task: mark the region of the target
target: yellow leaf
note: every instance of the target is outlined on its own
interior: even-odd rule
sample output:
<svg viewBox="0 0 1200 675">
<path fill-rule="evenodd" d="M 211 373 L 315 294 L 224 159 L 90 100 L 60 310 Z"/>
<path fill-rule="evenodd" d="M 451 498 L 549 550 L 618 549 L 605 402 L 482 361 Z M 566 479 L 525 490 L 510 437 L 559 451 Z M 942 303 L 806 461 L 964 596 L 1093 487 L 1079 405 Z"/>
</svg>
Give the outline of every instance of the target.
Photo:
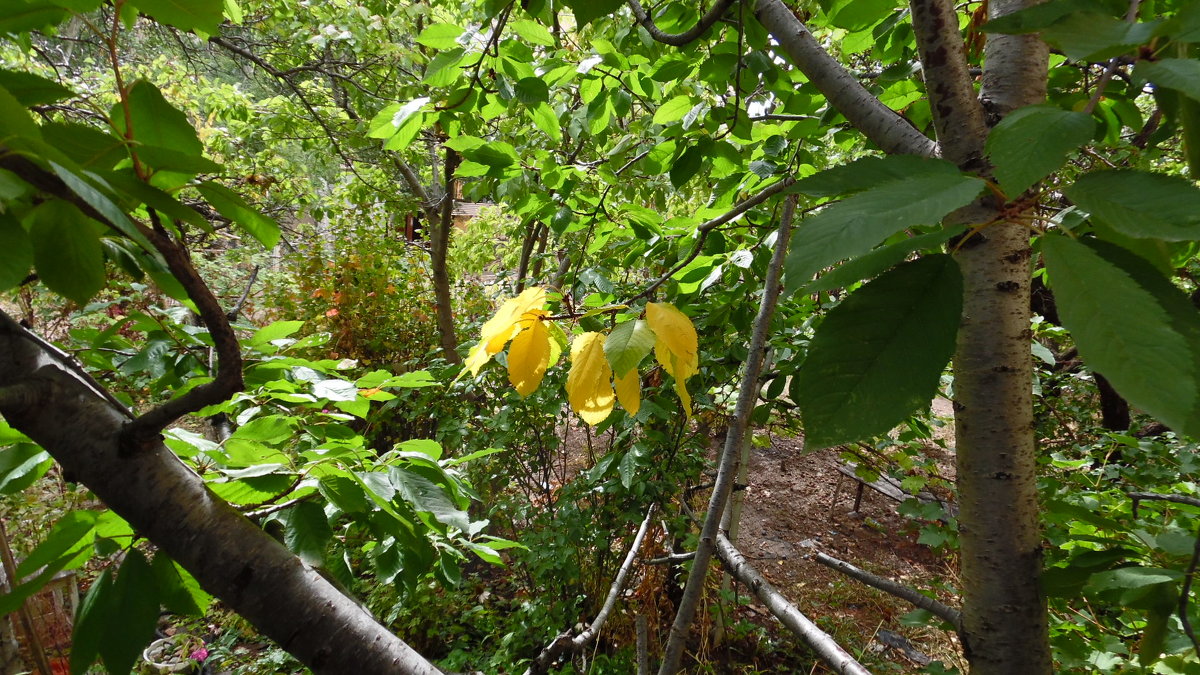
<svg viewBox="0 0 1200 675">
<path fill-rule="evenodd" d="M 566 386 L 571 406 L 588 425 L 595 425 L 606 419 L 613 409 L 615 399 L 610 380 L 612 373 L 603 349 L 605 335 L 595 332 L 589 332 L 578 336 L 572 344 L 571 355 L 571 365 Z"/>
<path fill-rule="evenodd" d="M 631 368 L 624 376 L 618 377 L 614 381 L 617 400 L 630 416 L 636 415 L 640 407 L 641 380 L 636 368 Z"/>
<path fill-rule="evenodd" d="M 524 315 L 533 319 L 523 318 L 519 325 L 528 323 L 528 327 L 523 330 L 513 339 L 508 356 L 508 369 L 510 381 L 521 396 L 527 396 L 538 388 L 548 366 L 551 348 L 548 329 L 545 323 L 540 320 L 541 310 Z"/>
<path fill-rule="evenodd" d="M 485 344 L 488 355 L 494 355 L 503 349 L 505 344 L 520 331 L 519 322 L 525 314 L 533 310 L 541 310 L 545 302 L 546 292 L 544 288 L 534 287 L 527 289 L 515 298 L 505 301 L 495 315 L 481 327 L 481 343 Z"/>
<path fill-rule="evenodd" d="M 490 360 L 491 356 L 486 349 L 486 343 L 481 341 L 473 347 L 464 363 L 464 369 L 455 380 L 461 378 L 463 374 L 469 371 L 473 376 L 477 376 L 481 368 Z"/>
<path fill-rule="evenodd" d="M 698 371 L 698 339 L 694 325 L 688 317 L 672 305 L 665 303 L 648 303 L 646 307 L 646 320 L 656 336 L 655 354 L 657 359 L 671 375 L 679 379 L 685 379 Z M 675 356 L 674 362 L 668 357 L 668 353 Z"/>
</svg>

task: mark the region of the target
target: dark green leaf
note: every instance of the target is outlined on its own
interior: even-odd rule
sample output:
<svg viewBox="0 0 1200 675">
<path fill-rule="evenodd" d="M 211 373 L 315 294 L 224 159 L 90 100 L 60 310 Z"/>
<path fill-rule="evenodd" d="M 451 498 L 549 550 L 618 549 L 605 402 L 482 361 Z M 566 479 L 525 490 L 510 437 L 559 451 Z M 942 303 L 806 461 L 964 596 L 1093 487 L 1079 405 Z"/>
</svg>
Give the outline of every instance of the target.
<svg viewBox="0 0 1200 675">
<path fill-rule="evenodd" d="M 604 352 L 614 374 L 619 377 L 623 376 L 638 365 L 653 348 L 656 338 L 646 321 L 638 319 L 622 323 L 612 330 L 604 344 Z"/>
<path fill-rule="evenodd" d="M 33 247 L 28 234 L 19 222 L 8 213 L 0 213 L 0 251 L 5 252 L 0 258 L 0 291 L 6 290 L 19 284 L 27 276 L 34 261 Z"/>
<path fill-rule="evenodd" d="M 1041 245 L 1063 325 L 1070 331 L 1086 364 L 1104 375 L 1129 402 L 1155 416 L 1178 431 L 1194 435 L 1200 432 L 1197 395 L 1197 350 L 1200 346 L 1200 318 L 1179 291 L 1174 290 L 1145 260 L 1105 242 L 1073 240 L 1064 236 L 1045 236 Z"/>
<path fill-rule="evenodd" d="M 786 265 L 790 285 L 797 287 L 809 281 L 814 273 L 833 263 L 865 253 L 885 238 L 908 227 L 935 224 L 952 211 L 970 203 L 986 187 L 981 179 L 935 170 L 888 182 L 850 197 L 839 203 L 829 206 L 801 223 L 792 239 Z"/>
<path fill-rule="evenodd" d="M 63 166 L 51 161 L 50 166 L 57 176 L 77 195 L 97 212 L 106 219 L 108 224 L 135 242 L 146 251 L 155 251 L 154 247 L 146 237 L 133 223 L 119 207 L 115 204 L 102 192 L 90 183 Z"/>
<path fill-rule="evenodd" d="M 133 0 L 133 4 L 143 13 L 160 22 L 187 31 L 199 31 L 212 35 L 216 34 L 223 19 L 224 0 Z"/>
<path fill-rule="evenodd" d="M 693 146 L 684 151 L 675 161 L 670 168 L 669 175 L 672 185 L 677 188 L 681 187 L 699 172 L 703 164 L 705 154 L 699 146 Z"/>
<path fill-rule="evenodd" d="M 287 510 L 283 517 L 285 524 L 284 536 L 286 546 L 309 565 L 318 566 L 323 564 L 326 549 L 333 533 L 323 509 L 318 503 L 311 501 L 304 501 Z"/>
<path fill-rule="evenodd" d="M 826 170 L 798 181 L 789 191 L 799 192 L 814 197 L 831 197 L 851 194 L 872 188 L 885 183 L 906 178 L 915 174 L 957 176 L 961 173 L 952 163 L 939 159 L 924 158 L 914 155 L 894 155 L 885 157 L 867 157 Z"/>
<path fill-rule="evenodd" d="M 873 277 L 905 260 L 911 253 L 940 245 L 951 238 L 965 231 L 965 226 L 959 225 L 912 237 L 888 246 L 882 247 L 841 265 L 810 283 L 796 290 L 806 294 L 845 288 L 854 283 Z"/>
<path fill-rule="evenodd" d="M 1039 3 L 990 21 L 983 26 L 984 32 L 1016 34 L 1034 32 L 1049 27 L 1064 18 L 1076 14 L 1092 13 L 1104 9 L 1104 5 L 1096 0 L 1053 0 L 1049 2 Z M 1115 11 L 1124 12 L 1123 8 Z"/>
<path fill-rule="evenodd" d="M 49 122 L 42 126 L 44 135 L 48 142 L 84 169 L 99 170 L 109 169 L 119 161 L 128 157 L 124 141 L 116 136 L 82 124 L 55 122 Z"/>
<path fill-rule="evenodd" d="M 995 169 L 995 176 L 1005 194 L 1014 198 L 1064 165 L 1068 154 L 1091 139 L 1095 131 L 1096 122 L 1092 116 L 1081 112 L 1069 112 L 1050 105 L 1038 105 L 1021 108 L 1006 116 L 991 132 L 987 140 L 986 151 Z"/>
<path fill-rule="evenodd" d="M 99 653 L 108 671 L 116 675 L 123 675 L 130 672 L 142 651 L 154 637 L 160 610 L 159 598 L 153 571 L 140 551 L 134 547 L 126 552 L 125 558 L 118 571 L 116 581 L 112 589 L 112 620 L 105 627 L 103 640 L 99 643 Z"/>
<path fill-rule="evenodd" d="M 112 567 L 105 569 L 94 581 L 76 611 L 72 635 L 70 661 L 70 672 L 74 675 L 83 675 L 99 655 L 99 648 L 107 626 L 118 618 L 113 615 L 115 608 L 115 596 L 113 592 Z"/>
<path fill-rule="evenodd" d="M 73 92 L 58 83 L 27 72 L 0 69 L 0 86 L 12 94 L 19 104 L 26 107 L 49 104 L 73 96 Z"/>
<path fill-rule="evenodd" d="M 203 590 L 196 579 L 161 551 L 155 555 L 151 565 L 162 602 L 169 611 L 186 616 L 203 616 L 212 601 L 212 596 Z"/>
<path fill-rule="evenodd" d="M 1053 46 L 1059 47 L 1070 60 L 1098 60 L 1120 55 L 1152 39 L 1158 27 L 1157 23 L 1131 23 L 1113 16 L 1093 13 L 1081 13 L 1070 15 L 1041 31 L 1042 39 Z"/>
<path fill-rule="evenodd" d="M 389 479 L 398 496 L 410 504 L 415 510 L 430 513 L 439 521 L 467 532 L 471 522 L 466 512 L 459 509 L 441 486 L 414 471 L 399 467 L 394 467 L 388 473 Z"/>
<path fill-rule="evenodd" d="M 35 123 L 24 106 L 10 93 L 0 85 L 0 138 L 4 138 L 6 144 L 11 143 L 10 137 L 22 137 L 35 140 L 41 140 L 42 136 L 39 127 Z M 0 19 L 0 27 L 3 23 L 3 19 Z"/>
<path fill-rule="evenodd" d="M 202 156 L 179 152 L 171 149 L 146 145 L 142 145 L 137 148 L 138 158 L 146 165 L 160 171 L 170 171 L 189 174 L 216 173 L 223 171 L 222 165 Z"/>
<path fill-rule="evenodd" d="M 43 566 L 57 566 L 56 571 L 71 563 L 81 550 L 89 550 L 98 513 L 93 511 L 72 511 L 64 516 L 53 526 L 43 542 L 36 547 L 17 567 L 17 578 L 23 578 L 35 572 Z"/>
<path fill-rule="evenodd" d="M 535 77 L 528 77 L 520 79 L 516 84 L 514 92 L 518 100 L 522 103 L 528 106 L 533 106 L 539 103 L 547 102 L 549 98 L 549 90 L 547 85 L 541 78 Z"/>
<path fill-rule="evenodd" d="M 363 488 L 359 483 L 344 475 L 328 475 L 322 477 L 318 484 L 318 488 L 322 495 L 332 504 L 345 513 L 367 513 L 371 508 L 368 499 L 364 493 Z"/>
<path fill-rule="evenodd" d="M 48 2 L 37 0 L 8 0 L 0 17 L 0 34 L 17 34 L 35 30 L 41 30 L 50 28 L 66 20 L 68 15 L 67 11 Z"/>
<path fill-rule="evenodd" d="M 616 12 L 624 6 L 624 0 L 567 0 L 566 5 L 572 9 L 579 29 L 597 19 Z"/>
<path fill-rule="evenodd" d="M 1189 59 L 1172 59 L 1168 58 L 1153 62 L 1147 61 L 1139 61 L 1134 71 L 1135 78 L 1139 81 L 1148 81 L 1159 87 L 1175 89 L 1192 99 L 1200 101 L 1200 61 Z"/>
<path fill-rule="evenodd" d="M 1065 195 L 1096 219 L 1103 221 L 1120 233 L 1133 238 L 1154 238 L 1170 241 L 1200 240 L 1200 188 L 1190 181 L 1181 177 L 1132 170 L 1095 171 L 1084 175 L 1064 191 Z"/>
<path fill-rule="evenodd" d="M 936 254 L 899 266 L 859 289 L 834 308 L 820 325 L 798 376 L 799 405 L 804 420 L 807 448 L 817 449 L 885 433 L 935 397 L 941 373 L 954 350 L 962 303 L 962 278 L 956 262 L 948 255 Z"/>
<path fill-rule="evenodd" d="M 41 204 L 31 212 L 30 238 L 33 245 L 34 261 L 40 279 L 52 290 L 82 305 L 105 285 L 104 257 L 95 223 L 72 204 L 61 200 L 51 200 Z"/>
<path fill-rule="evenodd" d="M 228 188 L 211 181 L 205 181 L 196 186 L 207 201 L 220 213 L 231 220 L 267 248 L 273 248 L 279 241 L 281 234 L 279 225 L 276 221 L 254 209 L 237 194 Z"/>
<path fill-rule="evenodd" d="M 186 222 L 204 231 L 212 232 L 213 228 L 206 218 L 193 208 L 183 204 L 170 194 L 139 179 L 129 170 L 102 173 L 102 178 L 116 190 L 123 192 L 129 197 L 171 219 Z"/>
</svg>

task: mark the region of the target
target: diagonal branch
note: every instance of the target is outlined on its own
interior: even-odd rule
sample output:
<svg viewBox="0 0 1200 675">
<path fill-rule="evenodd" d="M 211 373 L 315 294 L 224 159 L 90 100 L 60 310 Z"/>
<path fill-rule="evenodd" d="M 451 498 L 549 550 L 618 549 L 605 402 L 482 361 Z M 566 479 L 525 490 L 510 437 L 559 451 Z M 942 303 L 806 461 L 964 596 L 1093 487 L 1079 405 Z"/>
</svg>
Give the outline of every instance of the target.
<svg viewBox="0 0 1200 675">
<path fill-rule="evenodd" d="M 683 33 L 673 34 L 666 33 L 660 29 L 646 12 L 638 0 L 628 0 L 629 5 L 637 21 L 656 41 L 673 46 L 682 47 L 701 37 L 714 23 L 716 23 L 737 0 L 718 0 L 714 6 L 691 28 Z"/>
<path fill-rule="evenodd" d="M 912 588 L 868 572 L 849 563 L 832 557 L 817 551 L 814 558 L 817 562 L 867 585 L 902 599 L 919 608 L 924 609 L 952 625 L 958 630 L 961 626 L 961 612 L 956 609 L 927 596 Z"/>
<path fill-rule="evenodd" d="M 938 152 L 937 144 L 928 138 L 897 113 L 889 108 L 864 88 L 860 81 L 820 46 L 810 31 L 781 0 L 757 0 L 754 6 L 755 15 L 792 61 L 839 112 L 868 138 L 888 154 L 912 154 L 924 156 L 936 156 Z"/>
<path fill-rule="evenodd" d="M 770 326 L 778 301 L 783 264 L 797 199 L 796 195 L 790 195 L 786 200 L 775 244 L 775 251 L 768 269 L 758 313 L 753 323 L 748 353 L 733 416 L 719 461 L 717 474 L 692 565 L 666 645 L 659 675 L 673 675 L 679 670 L 684 646 L 703 592 L 720 525 L 736 474 L 736 461 L 743 444 L 760 387 L 759 380 Z"/>
</svg>

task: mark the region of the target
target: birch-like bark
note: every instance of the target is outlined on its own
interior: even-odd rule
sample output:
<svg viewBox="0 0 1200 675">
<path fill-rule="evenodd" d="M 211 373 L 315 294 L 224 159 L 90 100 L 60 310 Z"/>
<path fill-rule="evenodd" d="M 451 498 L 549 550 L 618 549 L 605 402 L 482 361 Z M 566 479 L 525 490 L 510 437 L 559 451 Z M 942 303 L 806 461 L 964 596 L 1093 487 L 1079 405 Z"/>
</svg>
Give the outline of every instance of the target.
<svg viewBox="0 0 1200 675">
<path fill-rule="evenodd" d="M 858 80 L 819 45 L 809 30 L 781 0 L 758 0 L 754 5 L 754 14 L 792 61 L 837 110 L 854 126 L 886 153 L 934 156 L 938 154 L 937 145 L 864 88 Z"/>
<path fill-rule="evenodd" d="M 675 619 L 670 630 L 659 675 L 672 675 L 679 670 L 683 651 L 703 590 L 720 525 L 733 484 L 738 454 L 742 447 L 759 390 L 759 380 L 771 321 L 776 309 L 780 288 L 780 279 L 797 198 L 793 195 L 787 198 L 776 238 L 774 255 L 768 268 L 760 307 L 753 324 L 747 359 L 734 412 L 719 461 L 718 470 L 693 561 Z"/>
<path fill-rule="evenodd" d="M 290 552 L 205 487 L 203 481 L 160 442 L 130 455 L 119 442 L 127 417 L 75 374 L 63 369 L 19 324 L 0 312 L 0 387 L 36 381 L 47 394 L 38 405 L 0 405 L 0 412 L 9 424 L 32 438 L 138 532 L 190 572 L 204 588 L 317 673 L 359 673 L 433 675 L 441 672 Z"/>
<path fill-rule="evenodd" d="M 870 675 L 870 672 L 832 638 L 803 614 L 750 565 L 747 560 L 724 535 L 717 535 L 717 552 L 725 567 L 759 599 L 785 627 L 795 635 L 807 646 L 835 673 L 842 675 Z"/>
</svg>

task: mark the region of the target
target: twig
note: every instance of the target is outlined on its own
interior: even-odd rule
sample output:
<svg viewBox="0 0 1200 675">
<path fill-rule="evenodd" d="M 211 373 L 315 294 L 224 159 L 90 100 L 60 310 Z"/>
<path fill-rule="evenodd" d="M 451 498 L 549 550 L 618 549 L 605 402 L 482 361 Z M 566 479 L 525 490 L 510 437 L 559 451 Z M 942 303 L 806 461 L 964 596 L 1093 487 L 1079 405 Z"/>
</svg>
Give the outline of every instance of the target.
<svg viewBox="0 0 1200 675">
<path fill-rule="evenodd" d="M 758 314 L 754 320 L 745 368 L 739 388 L 738 398 L 719 461 L 718 472 L 705 516 L 695 556 L 675 618 L 670 631 L 659 675 L 674 675 L 679 669 L 683 651 L 703 590 L 720 525 L 735 477 L 737 460 L 759 392 L 759 382 L 768 333 L 778 300 L 782 270 L 797 198 L 792 194 L 785 202 L 772 259 L 768 268 Z"/>
<path fill-rule="evenodd" d="M 716 541 L 718 555 L 726 568 L 760 600 L 784 626 L 799 638 L 832 670 L 840 675 L 870 675 L 869 671 L 864 667 L 829 635 L 822 630 L 782 596 L 746 559 L 723 534 L 718 534 Z"/>
<path fill-rule="evenodd" d="M 643 26 L 653 39 L 668 45 L 679 47 L 687 45 L 701 36 L 731 7 L 736 0 L 720 0 L 702 17 L 697 21 L 696 25 L 683 33 L 673 34 L 666 33 L 660 29 L 646 12 L 638 0 L 628 0 L 629 5 L 638 23 Z"/>
<path fill-rule="evenodd" d="M 1138 492 L 1131 492 L 1126 494 L 1132 501 L 1132 512 L 1134 517 L 1137 517 L 1137 509 L 1141 501 L 1164 501 L 1181 504 L 1200 507 L 1200 498 L 1183 495 L 1173 495 L 1156 493 Z"/>
<path fill-rule="evenodd" d="M 1113 57 L 1109 61 L 1100 77 L 1097 81 L 1095 86 L 1095 90 L 1082 112 L 1089 115 L 1093 112 L 1099 101 L 1102 97 L 1107 85 L 1113 76 L 1120 62 L 1119 57 Z M 1125 18 L 1127 22 L 1133 23 L 1136 19 L 1141 0 L 1131 0 L 1130 5 Z"/>
<path fill-rule="evenodd" d="M 1196 652 L 1200 654 L 1200 644 L 1194 631 L 1189 618 L 1188 609 L 1190 591 L 1200 559 L 1200 534 L 1198 534 L 1191 559 L 1181 588 L 1179 602 L 1179 616 L 1184 631 L 1191 641 Z"/>
<path fill-rule="evenodd" d="M 904 600 L 917 607 L 928 611 L 954 626 L 956 630 L 961 630 L 961 612 L 921 593 L 914 589 L 885 578 L 872 574 L 849 563 L 816 551 L 814 559 L 819 563 L 872 587 Z"/>
<path fill-rule="evenodd" d="M 547 672 L 548 668 L 566 651 L 578 652 L 596 638 L 615 605 L 618 598 L 624 587 L 625 581 L 632 567 L 656 511 L 656 505 L 652 505 L 644 518 L 625 558 L 614 579 L 602 608 L 588 628 L 572 638 L 569 631 L 565 631 L 558 636 L 536 657 L 524 675 L 536 675 Z"/>
<path fill-rule="evenodd" d="M 695 559 L 695 551 L 682 553 L 674 553 L 664 556 L 648 560 L 646 564 L 654 565 L 677 564 Z"/>
<path fill-rule="evenodd" d="M 226 314 L 228 321 L 234 321 L 238 318 L 248 299 L 253 286 L 257 279 L 261 266 L 256 264 L 244 289 L 243 292 L 235 304 Z"/>
<path fill-rule="evenodd" d="M 795 178 L 788 176 L 734 206 L 731 210 L 698 226 L 697 231 L 699 235 L 690 253 L 663 276 L 654 282 L 640 293 L 627 300 L 627 304 L 649 296 L 662 285 L 669 281 L 672 276 L 685 267 L 701 253 L 707 235 L 716 228 L 733 220 L 747 211 L 788 188 L 796 182 Z"/>
</svg>

